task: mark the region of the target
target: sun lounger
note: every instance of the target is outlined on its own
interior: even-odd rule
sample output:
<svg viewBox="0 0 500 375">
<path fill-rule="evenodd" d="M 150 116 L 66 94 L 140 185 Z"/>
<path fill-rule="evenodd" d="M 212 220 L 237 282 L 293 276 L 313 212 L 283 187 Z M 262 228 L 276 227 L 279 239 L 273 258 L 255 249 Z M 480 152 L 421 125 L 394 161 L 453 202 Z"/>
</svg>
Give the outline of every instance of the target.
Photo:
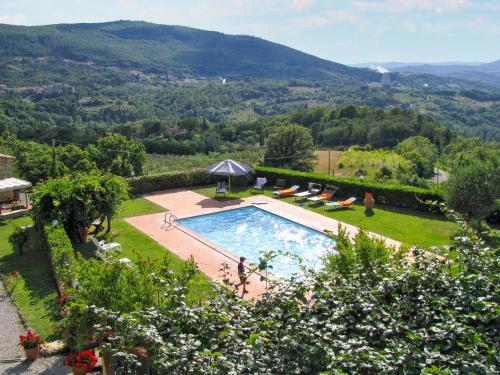
<svg viewBox="0 0 500 375">
<path fill-rule="evenodd" d="M 106 253 L 112 250 L 117 250 L 121 252 L 122 248 L 121 244 L 117 243 L 109 243 L 107 244 L 103 241 L 98 241 L 96 238 L 92 237 L 91 240 L 97 248 L 98 251 Z"/>
<path fill-rule="evenodd" d="M 327 185 L 322 193 L 317 196 L 306 199 L 310 202 L 308 203 L 311 204 L 311 202 L 316 203 L 322 202 L 326 200 L 330 200 L 338 189 L 336 187 L 329 185 Z"/>
<path fill-rule="evenodd" d="M 223 194 L 225 196 L 228 191 L 226 188 L 225 184 L 226 183 L 222 181 L 217 183 L 215 195 L 217 196 L 217 194 Z"/>
<path fill-rule="evenodd" d="M 325 203 L 325 209 L 328 207 L 343 208 L 351 206 L 357 199 L 356 197 L 351 197 L 347 199 L 348 200 L 333 202 L 329 202 Z"/>
<path fill-rule="evenodd" d="M 321 191 L 321 185 L 319 184 L 309 182 L 308 186 L 308 190 L 298 193 L 294 194 L 295 200 L 299 199 L 303 199 L 320 193 Z"/>
<path fill-rule="evenodd" d="M 294 185 L 288 189 L 281 190 L 277 191 L 273 191 L 273 195 L 274 197 L 279 198 L 287 196 L 291 196 L 297 192 L 300 188 L 300 186 L 296 185 Z"/>
<path fill-rule="evenodd" d="M 262 191 L 264 187 L 264 186 L 267 182 L 267 180 L 264 176 L 264 178 L 257 178 L 255 184 L 250 190 L 250 191 L 257 190 Z"/>
</svg>

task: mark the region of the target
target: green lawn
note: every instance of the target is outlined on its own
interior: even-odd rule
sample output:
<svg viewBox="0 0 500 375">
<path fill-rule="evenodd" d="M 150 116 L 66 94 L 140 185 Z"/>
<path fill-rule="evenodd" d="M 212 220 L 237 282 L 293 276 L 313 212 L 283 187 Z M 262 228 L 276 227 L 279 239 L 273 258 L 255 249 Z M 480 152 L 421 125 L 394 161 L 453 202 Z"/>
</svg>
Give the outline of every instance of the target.
<svg viewBox="0 0 500 375">
<path fill-rule="evenodd" d="M 29 238 L 27 247 L 22 255 L 15 251 L 8 240 L 15 227 L 31 225 L 31 218 L 26 217 L 6 221 L 0 221 L 0 268 L 7 276 L 7 288 L 12 291 L 13 297 L 27 320 L 27 325 L 48 341 L 56 339 L 58 335 L 58 319 L 57 314 L 59 310 L 56 302 L 57 294 L 48 259 L 44 249 L 40 246 L 42 242 L 36 230 L 30 230 Z M 16 279 L 10 275 L 14 270 L 19 272 L 20 276 Z"/>
<path fill-rule="evenodd" d="M 127 217 L 143 215 L 161 212 L 165 212 L 165 209 L 143 198 L 136 198 L 125 202 L 120 212 L 119 217 L 114 220 L 112 224 L 112 232 L 104 239 L 108 242 L 117 242 L 121 244 L 123 249 L 118 256 L 129 258 L 134 262 L 138 256 L 146 257 L 152 259 L 161 259 L 167 257 L 174 272 L 182 269 L 184 262 L 178 257 L 167 250 L 161 245 L 131 225 L 126 222 L 123 218 Z M 208 278 L 200 272 L 192 282 L 190 293 L 190 300 L 202 300 L 207 298 L 212 295 L 212 289 Z M 95 252 L 95 246 L 90 242 L 83 244 L 75 244 L 75 248 L 85 256 L 92 256 Z M 105 237 L 99 237 L 101 240 Z"/>
<path fill-rule="evenodd" d="M 448 221 L 442 216 L 430 213 L 420 212 L 408 209 L 385 206 L 379 204 L 375 207 L 373 215 L 369 216 L 365 214 L 364 206 L 360 203 L 349 208 L 326 211 L 323 205 L 310 206 L 304 201 L 295 202 L 294 198 L 286 198 L 282 201 L 292 204 L 300 205 L 304 208 L 346 223 L 354 225 L 410 245 L 417 245 L 426 248 L 448 244 L 450 236 L 458 227 L 455 223 Z M 227 197 L 218 199 L 228 199 L 243 198 L 259 193 L 251 193 L 248 188 L 233 188 L 231 193 Z M 193 188 L 192 190 L 208 197 L 214 197 L 215 187 L 205 187 Z M 263 192 L 264 195 L 271 196 L 273 191 L 269 189 Z"/>
</svg>

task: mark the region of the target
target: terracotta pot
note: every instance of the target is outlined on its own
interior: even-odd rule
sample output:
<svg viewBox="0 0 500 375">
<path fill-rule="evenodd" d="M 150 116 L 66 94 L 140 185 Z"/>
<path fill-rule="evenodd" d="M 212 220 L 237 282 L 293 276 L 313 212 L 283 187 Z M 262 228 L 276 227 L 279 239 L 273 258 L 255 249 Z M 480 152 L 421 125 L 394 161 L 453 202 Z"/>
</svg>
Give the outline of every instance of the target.
<svg viewBox="0 0 500 375">
<path fill-rule="evenodd" d="M 38 346 L 38 347 L 30 349 L 28 349 L 24 348 L 25 353 L 26 357 L 27 360 L 31 360 L 32 361 L 38 358 L 40 350 L 40 346 Z"/>
<path fill-rule="evenodd" d="M 74 375 L 83 375 L 87 374 L 87 370 L 83 367 L 72 367 L 72 371 Z"/>
<path fill-rule="evenodd" d="M 370 194 L 365 194 L 365 197 L 363 202 L 365 207 L 367 210 L 371 210 L 373 209 L 375 205 L 375 201 L 372 195 Z"/>
</svg>

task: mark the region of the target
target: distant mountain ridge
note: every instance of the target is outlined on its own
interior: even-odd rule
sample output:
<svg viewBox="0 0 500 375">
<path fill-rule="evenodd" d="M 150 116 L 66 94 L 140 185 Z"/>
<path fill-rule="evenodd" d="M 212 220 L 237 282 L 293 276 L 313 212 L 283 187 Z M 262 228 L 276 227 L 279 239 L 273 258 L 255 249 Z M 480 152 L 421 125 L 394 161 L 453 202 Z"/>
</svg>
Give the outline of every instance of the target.
<svg viewBox="0 0 500 375">
<path fill-rule="evenodd" d="M 213 76 L 226 76 L 326 80 L 336 80 L 343 83 L 352 82 L 371 82 L 380 80 L 380 75 L 367 69 L 354 68 L 319 58 L 285 46 L 252 36 L 228 35 L 218 32 L 202 30 L 180 26 L 169 26 L 137 21 L 116 21 L 104 23 L 62 24 L 43 26 L 15 26 L 0 24 L 0 60 L 19 56 L 60 58 L 83 62 L 90 62 L 98 65 L 140 69 L 148 72 Z"/>
<path fill-rule="evenodd" d="M 500 59 L 489 63 L 477 63 L 473 62 L 467 63 L 462 62 L 450 63 L 425 63 L 419 64 L 391 62 L 369 63 L 357 64 L 353 66 L 362 67 L 380 66 L 394 72 L 407 72 L 425 74 L 431 74 L 444 77 L 479 81 L 491 84 L 500 85 Z"/>
</svg>

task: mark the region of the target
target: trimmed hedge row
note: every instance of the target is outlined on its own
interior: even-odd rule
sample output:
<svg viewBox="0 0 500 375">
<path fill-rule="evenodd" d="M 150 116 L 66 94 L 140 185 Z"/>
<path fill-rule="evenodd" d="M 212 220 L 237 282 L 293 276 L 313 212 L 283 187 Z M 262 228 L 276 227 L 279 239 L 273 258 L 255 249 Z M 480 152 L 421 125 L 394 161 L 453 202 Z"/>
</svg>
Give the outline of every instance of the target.
<svg viewBox="0 0 500 375">
<path fill-rule="evenodd" d="M 151 192 L 177 188 L 185 188 L 191 186 L 200 186 L 214 184 L 220 177 L 207 174 L 204 169 L 182 172 L 177 172 L 155 175 L 141 176 L 133 179 L 129 178 L 127 181 L 130 187 L 130 190 L 133 195 L 139 195 Z"/>
<path fill-rule="evenodd" d="M 258 176 L 267 178 L 271 184 L 278 178 L 286 179 L 288 185 L 296 184 L 305 188 L 309 182 L 316 182 L 324 185 L 329 184 L 334 185 L 339 188 L 338 195 L 343 196 L 349 196 L 353 195 L 359 198 L 363 197 L 365 192 L 372 192 L 377 202 L 393 206 L 409 208 L 422 211 L 428 211 L 428 206 L 425 202 L 429 200 L 436 201 L 442 201 L 443 199 L 439 191 L 401 185 L 388 185 L 375 182 L 341 178 L 314 173 L 298 172 L 290 170 L 266 167 L 255 167 Z M 214 184 L 219 180 L 225 178 L 207 174 L 204 169 L 191 171 L 170 173 L 148 176 L 142 176 L 132 179 L 127 179 L 132 194 L 137 195 L 174 188 L 187 188 L 193 186 L 201 186 Z M 248 180 L 242 177 L 231 179 L 232 185 L 238 185 L 245 184 Z"/>
<path fill-rule="evenodd" d="M 349 179 L 339 178 L 322 174 L 301 172 L 296 171 L 265 167 L 256 167 L 255 169 L 259 177 L 266 177 L 271 184 L 278 178 L 285 178 L 288 185 L 298 184 L 303 188 L 307 187 L 308 182 L 313 182 L 320 183 L 324 185 L 329 184 L 338 187 L 339 189 L 337 194 L 344 197 L 350 196 L 363 197 L 366 191 L 373 193 L 376 201 L 380 203 L 398 207 L 403 207 L 423 211 L 428 211 L 429 207 L 425 202 L 428 200 L 437 201 L 442 201 L 442 197 L 438 191 L 408 186 L 398 185 L 389 185 L 372 182 Z"/>
<path fill-rule="evenodd" d="M 63 227 L 59 225 L 57 226 L 45 225 L 43 228 L 44 237 L 48 251 L 53 273 L 55 278 L 58 282 L 58 287 L 62 281 L 66 285 L 71 285 L 72 280 L 71 265 L 76 260 L 71 242 Z"/>
</svg>

